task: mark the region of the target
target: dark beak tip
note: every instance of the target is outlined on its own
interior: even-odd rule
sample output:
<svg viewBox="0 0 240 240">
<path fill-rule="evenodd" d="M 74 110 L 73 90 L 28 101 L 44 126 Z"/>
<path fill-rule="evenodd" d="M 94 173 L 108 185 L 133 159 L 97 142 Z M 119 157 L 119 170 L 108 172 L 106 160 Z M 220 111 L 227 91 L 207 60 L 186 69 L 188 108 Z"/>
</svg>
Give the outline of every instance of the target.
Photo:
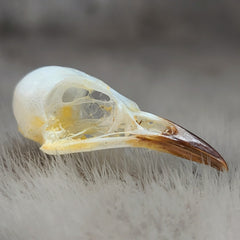
<svg viewBox="0 0 240 240">
<path fill-rule="evenodd" d="M 151 149 L 169 153 L 182 158 L 196 162 L 205 164 L 210 166 L 220 171 L 228 171 L 228 165 L 219 153 L 212 147 L 204 141 L 198 137 L 185 130 L 191 138 L 179 138 L 175 135 L 171 136 L 167 136 L 163 135 L 159 136 L 153 135 L 137 135 L 136 140 L 130 143 L 132 146 L 139 147 L 143 147 Z M 197 141 L 192 141 L 193 137 Z"/>
<path fill-rule="evenodd" d="M 207 149 L 204 149 L 205 151 L 201 152 L 205 155 L 204 160 L 205 158 L 205 164 L 209 165 L 216 169 L 220 171 L 228 171 L 229 169 L 227 164 L 223 157 L 213 148 L 205 142 L 203 140 L 203 142 L 206 147 L 207 144 Z M 203 150 L 200 146 L 200 151 L 202 151 Z"/>
<path fill-rule="evenodd" d="M 229 170 L 228 166 L 226 162 L 223 158 L 222 158 L 218 159 L 218 161 L 220 166 L 218 168 L 219 170 L 224 171 L 228 171 Z"/>
</svg>

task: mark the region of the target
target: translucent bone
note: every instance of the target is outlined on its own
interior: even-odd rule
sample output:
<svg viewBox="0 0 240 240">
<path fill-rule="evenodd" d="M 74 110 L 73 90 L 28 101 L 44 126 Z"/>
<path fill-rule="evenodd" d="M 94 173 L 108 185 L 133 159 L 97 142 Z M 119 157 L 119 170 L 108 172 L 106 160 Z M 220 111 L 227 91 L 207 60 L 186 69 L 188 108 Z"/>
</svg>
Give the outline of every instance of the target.
<svg viewBox="0 0 240 240">
<path fill-rule="evenodd" d="M 120 94 L 103 82 L 80 71 L 69 68 L 54 66 L 40 68 L 26 75 L 18 84 L 15 89 L 13 101 L 13 109 L 20 131 L 24 136 L 41 144 L 41 150 L 49 154 L 63 154 L 77 152 L 90 151 L 102 149 L 124 147 L 145 147 L 166 152 L 198 162 L 202 162 L 209 164 L 208 159 L 212 158 L 212 165 L 219 169 L 227 167 L 221 156 L 206 143 L 179 126 L 165 119 L 146 112 L 140 111 L 136 103 L 125 97 Z"/>
</svg>

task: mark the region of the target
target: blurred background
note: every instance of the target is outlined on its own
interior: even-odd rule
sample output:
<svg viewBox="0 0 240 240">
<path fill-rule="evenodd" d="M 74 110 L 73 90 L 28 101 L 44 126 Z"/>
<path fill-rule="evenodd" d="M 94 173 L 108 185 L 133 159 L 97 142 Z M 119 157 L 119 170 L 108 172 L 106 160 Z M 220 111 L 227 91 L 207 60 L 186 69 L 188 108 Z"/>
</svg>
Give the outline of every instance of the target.
<svg viewBox="0 0 240 240">
<path fill-rule="evenodd" d="M 236 159 L 240 151 L 230 143 L 240 140 L 239 120 L 240 114 L 240 78 L 240 3 L 236 0 L 203 0 L 199 1 L 181 0 L 81 0 L 14 0 L 8 1 L 0 0 L 0 96 L 1 124 L 2 132 L 8 132 L 12 129 L 17 130 L 11 110 L 12 93 L 15 85 L 25 74 L 34 69 L 46 65 L 58 65 L 72 67 L 79 69 L 103 80 L 119 92 L 137 102 L 142 109 L 167 118 L 184 126 L 204 138 L 216 147 L 226 158 Z"/>
</svg>

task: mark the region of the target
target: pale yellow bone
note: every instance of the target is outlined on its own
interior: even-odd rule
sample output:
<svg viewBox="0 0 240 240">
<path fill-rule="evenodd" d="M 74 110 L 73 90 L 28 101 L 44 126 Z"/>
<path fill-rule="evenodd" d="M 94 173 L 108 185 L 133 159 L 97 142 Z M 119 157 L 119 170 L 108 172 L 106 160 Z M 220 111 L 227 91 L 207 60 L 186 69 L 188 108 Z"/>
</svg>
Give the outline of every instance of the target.
<svg viewBox="0 0 240 240">
<path fill-rule="evenodd" d="M 54 66 L 38 68 L 24 77 L 15 88 L 13 102 L 13 110 L 20 131 L 24 136 L 41 144 L 41 150 L 49 154 L 62 154 L 89 151 L 112 148 L 125 147 L 142 147 L 170 153 L 187 159 L 208 164 L 221 170 L 227 169 L 227 165 L 220 155 L 204 141 L 177 125 L 165 119 L 140 110 L 136 103 L 118 93 L 102 81 L 77 70 L 69 68 Z"/>
<path fill-rule="evenodd" d="M 137 104 L 118 93 L 100 80 L 74 69 L 55 66 L 39 68 L 26 76 L 17 84 L 14 94 L 13 107 L 15 116 L 22 134 L 26 137 L 42 144 L 42 150 L 50 154 L 61 153 L 68 153 L 80 151 L 87 151 L 99 149 L 129 146 L 128 140 L 132 138 L 137 134 L 160 134 L 168 129 L 169 122 L 152 114 L 140 111 Z"/>
</svg>

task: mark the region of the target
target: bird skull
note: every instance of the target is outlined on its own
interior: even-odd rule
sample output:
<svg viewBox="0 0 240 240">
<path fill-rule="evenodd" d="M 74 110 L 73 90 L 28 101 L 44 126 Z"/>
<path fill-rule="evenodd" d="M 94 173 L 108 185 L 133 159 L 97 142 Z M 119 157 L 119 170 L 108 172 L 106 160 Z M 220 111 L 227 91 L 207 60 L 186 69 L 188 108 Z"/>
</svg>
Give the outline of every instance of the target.
<svg viewBox="0 0 240 240">
<path fill-rule="evenodd" d="M 227 170 L 227 165 L 221 156 L 210 146 L 205 142 L 185 129 L 170 121 L 140 110 L 136 103 L 118 93 L 102 81 L 77 70 L 69 68 L 54 66 L 40 68 L 26 75 L 18 84 L 15 89 L 13 101 L 13 111 L 19 127 L 19 131 L 26 137 L 35 141 L 41 144 L 41 150 L 48 154 L 62 154 L 89 151 L 112 148 L 127 147 L 143 147 L 173 154 L 177 156 L 197 162 L 208 164 L 220 170 Z"/>
</svg>

